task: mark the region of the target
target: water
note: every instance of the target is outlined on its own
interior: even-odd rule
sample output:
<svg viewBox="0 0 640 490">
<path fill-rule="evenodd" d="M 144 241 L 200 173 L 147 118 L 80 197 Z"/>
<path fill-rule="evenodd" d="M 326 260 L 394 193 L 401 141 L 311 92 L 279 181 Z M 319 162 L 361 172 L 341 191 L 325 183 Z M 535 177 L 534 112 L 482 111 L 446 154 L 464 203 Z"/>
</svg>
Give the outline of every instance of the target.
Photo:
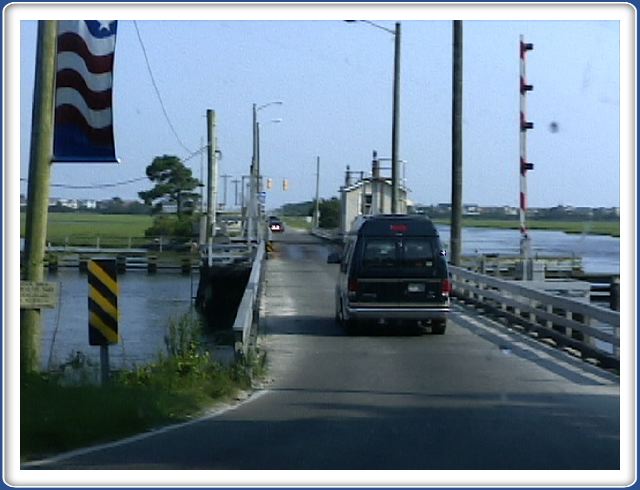
<svg viewBox="0 0 640 490">
<path fill-rule="evenodd" d="M 153 360 L 161 352 L 165 351 L 164 339 L 170 318 L 186 313 L 191 308 L 191 297 L 197 289 L 198 279 L 197 273 L 192 277 L 174 273 L 161 272 L 155 275 L 148 275 L 144 272 L 128 272 L 118 277 L 120 289 L 119 305 L 120 313 L 119 329 L 122 340 L 120 344 L 110 346 L 111 365 L 116 368 L 137 365 Z M 58 273 L 49 275 L 49 280 L 60 283 L 61 299 L 60 308 L 45 310 L 42 346 L 44 368 L 54 367 L 66 361 L 71 354 L 80 351 L 97 364 L 99 360 L 99 347 L 88 346 L 88 293 L 87 276 L 74 269 L 61 269 Z M 620 239 L 605 236 L 573 235 L 552 231 L 531 231 L 533 254 L 564 256 L 582 256 L 585 272 L 618 274 L 620 270 Z M 463 230 L 463 254 L 488 253 L 519 254 L 519 232 L 512 230 L 469 228 Z M 439 226 L 443 241 L 448 244 L 450 237 L 449 226 Z"/>
<path fill-rule="evenodd" d="M 582 257 L 582 264 L 586 273 L 620 274 L 620 239 L 608 236 L 572 234 L 568 234 L 558 231 L 533 230 L 529 232 L 531 240 L 533 255 L 550 256 Z M 516 230 L 486 229 L 482 228 L 464 228 L 462 232 L 462 255 L 469 255 L 495 253 L 509 255 L 516 255 L 520 253 L 520 232 Z M 442 241 L 448 245 L 450 238 L 450 227 L 446 225 L 438 225 Z"/>
<path fill-rule="evenodd" d="M 158 354 L 166 352 L 164 341 L 170 318 L 177 318 L 191 309 L 191 296 L 197 291 L 198 275 L 187 276 L 176 273 L 160 273 L 153 275 L 136 271 L 117 276 L 120 292 L 118 302 L 120 343 L 109 347 L 110 363 L 113 368 L 130 367 L 156 359 Z M 60 283 L 60 308 L 45 309 L 42 342 L 42 366 L 46 369 L 55 367 L 68 360 L 69 356 L 79 351 L 93 362 L 99 364 L 100 347 L 88 345 L 88 290 L 87 275 L 75 269 L 61 269 L 57 273 L 49 274 L 48 280 Z"/>
</svg>

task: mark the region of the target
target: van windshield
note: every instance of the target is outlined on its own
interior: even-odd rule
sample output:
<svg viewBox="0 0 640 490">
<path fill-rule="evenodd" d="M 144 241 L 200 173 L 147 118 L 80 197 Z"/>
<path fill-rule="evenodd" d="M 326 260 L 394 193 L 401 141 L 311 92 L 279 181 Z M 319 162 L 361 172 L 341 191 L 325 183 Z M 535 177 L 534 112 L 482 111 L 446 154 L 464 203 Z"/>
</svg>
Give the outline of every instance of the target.
<svg viewBox="0 0 640 490">
<path fill-rule="evenodd" d="M 413 269 L 429 269 L 435 266 L 436 251 L 434 248 L 434 240 L 426 238 L 404 238 L 400 239 L 393 237 L 387 238 L 371 238 L 366 241 L 364 245 L 362 266 L 365 268 L 390 268 Z"/>
</svg>

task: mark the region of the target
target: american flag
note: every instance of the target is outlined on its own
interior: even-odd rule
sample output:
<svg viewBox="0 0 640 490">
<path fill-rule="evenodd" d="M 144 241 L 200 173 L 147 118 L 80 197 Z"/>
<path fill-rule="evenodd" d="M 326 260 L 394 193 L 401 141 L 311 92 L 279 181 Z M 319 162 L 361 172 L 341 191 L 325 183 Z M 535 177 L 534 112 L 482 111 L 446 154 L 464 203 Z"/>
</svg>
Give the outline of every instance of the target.
<svg viewBox="0 0 640 490">
<path fill-rule="evenodd" d="M 116 162 L 113 132 L 112 101 L 113 71 L 117 21 L 102 20 L 58 21 L 57 58 L 54 133 L 54 161 L 81 162 Z"/>
</svg>

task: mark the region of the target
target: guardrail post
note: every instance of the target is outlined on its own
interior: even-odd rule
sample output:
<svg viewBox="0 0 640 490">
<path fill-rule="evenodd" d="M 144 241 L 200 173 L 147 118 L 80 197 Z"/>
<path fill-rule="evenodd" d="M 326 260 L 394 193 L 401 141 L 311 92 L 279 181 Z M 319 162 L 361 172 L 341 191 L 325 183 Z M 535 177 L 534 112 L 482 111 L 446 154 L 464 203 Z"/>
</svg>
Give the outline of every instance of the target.
<svg viewBox="0 0 640 490">
<path fill-rule="evenodd" d="M 182 259 L 181 270 L 182 274 L 189 274 L 191 271 L 191 258 L 189 257 L 185 257 Z"/>
<path fill-rule="evenodd" d="M 583 341 L 587 346 L 591 347 L 595 347 L 595 339 L 589 335 L 585 333 L 584 335 L 583 333 Z M 588 315 L 583 317 L 583 322 L 586 326 L 590 326 L 592 323 L 591 319 Z"/>
<path fill-rule="evenodd" d="M 537 324 L 537 317 L 535 311 L 538 307 L 538 303 L 535 299 L 530 299 L 529 302 L 530 310 L 531 310 L 528 315 L 528 321 L 532 323 Z"/>
<path fill-rule="evenodd" d="M 620 311 L 620 277 L 611 277 L 610 294 L 610 308 L 615 311 Z"/>
<path fill-rule="evenodd" d="M 56 272 L 58 269 L 58 255 L 49 253 L 45 255 L 45 259 L 48 259 L 48 268 L 49 272 Z"/>
<path fill-rule="evenodd" d="M 569 328 L 564 328 L 563 331 L 564 334 L 570 338 L 574 337 L 573 336 L 573 330 Z M 570 311 L 566 311 L 565 313 L 565 317 L 569 320 L 573 320 L 573 312 Z"/>
<path fill-rule="evenodd" d="M 118 255 L 116 258 L 116 267 L 117 273 L 126 273 L 127 257 L 124 255 Z"/>
<path fill-rule="evenodd" d="M 158 259 L 157 256 L 153 255 L 149 255 L 147 258 L 147 270 L 148 274 L 155 274 L 157 271 L 157 263 Z"/>
</svg>

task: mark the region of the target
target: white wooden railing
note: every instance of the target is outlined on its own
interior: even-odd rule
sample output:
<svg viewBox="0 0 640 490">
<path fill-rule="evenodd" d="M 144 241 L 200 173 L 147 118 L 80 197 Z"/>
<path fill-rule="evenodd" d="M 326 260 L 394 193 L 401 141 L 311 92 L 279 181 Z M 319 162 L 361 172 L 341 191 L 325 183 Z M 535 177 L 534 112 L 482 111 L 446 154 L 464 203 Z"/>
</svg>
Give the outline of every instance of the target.
<svg viewBox="0 0 640 490">
<path fill-rule="evenodd" d="M 233 327 L 235 338 L 235 349 L 236 355 L 247 356 L 250 345 L 250 341 L 253 329 L 258 320 L 259 294 L 263 268 L 263 262 L 265 255 L 265 242 L 259 242 L 257 248 L 251 271 L 243 296 L 239 305 Z"/>
<path fill-rule="evenodd" d="M 552 339 L 558 346 L 576 351 L 585 359 L 593 359 L 604 367 L 619 369 L 620 325 L 620 313 L 612 310 L 589 304 L 582 300 L 545 292 L 524 281 L 513 281 L 496 278 L 457 267 L 450 266 L 455 297 L 483 307 L 497 314 L 507 318 L 510 324 L 517 324 L 528 331 L 535 332 L 539 337 Z"/>
</svg>

